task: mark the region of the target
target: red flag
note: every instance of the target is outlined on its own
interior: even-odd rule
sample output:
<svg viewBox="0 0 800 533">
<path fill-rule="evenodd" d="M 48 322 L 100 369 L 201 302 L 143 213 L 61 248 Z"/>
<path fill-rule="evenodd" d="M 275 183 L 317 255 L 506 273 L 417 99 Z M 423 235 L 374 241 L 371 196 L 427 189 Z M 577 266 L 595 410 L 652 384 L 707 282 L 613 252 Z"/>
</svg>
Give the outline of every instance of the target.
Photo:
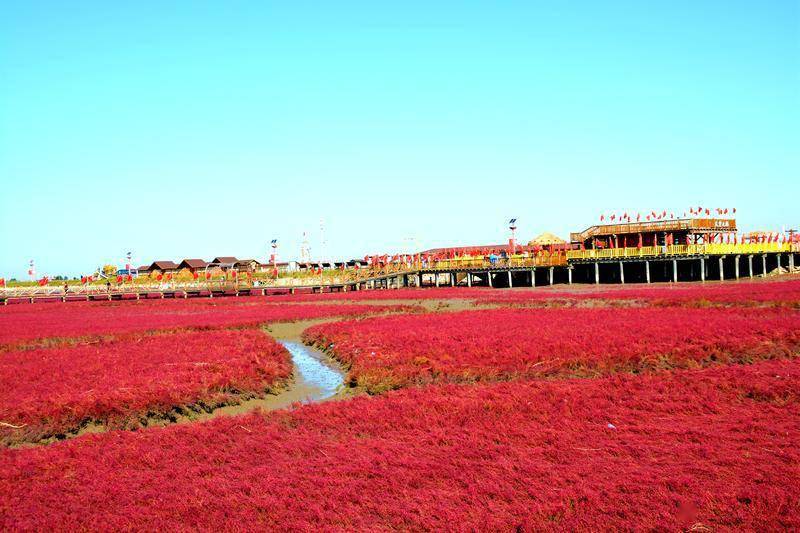
<svg viewBox="0 0 800 533">
<path fill-rule="evenodd" d="M 709 209 L 705 209 L 705 213 L 707 217 L 708 216 L 710 215 L 710 211 Z"/>
<path fill-rule="evenodd" d="M 130 274 L 129 273 L 126 277 L 126 281 L 128 282 L 132 282 L 133 278 L 134 277 Z"/>
<path fill-rule="evenodd" d="M 604 221 L 605 217 L 606 216 L 602 215 L 601 214 L 600 219 L 601 222 Z"/>
<path fill-rule="evenodd" d="M 158 282 L 163 280 L 163 276 L 162 274 L 158 274 L 156 278 Z"/>
<path fill-rule="evenodd" d="M 212 279 L 211 278 L 212 276 L 210 272 L 206 272 L 205 275 L 206 280 Z"/>
<path fill-rule="evenodd" d="M 48 284 L 49 280 L 46 276 L 37 281 L 40 286 L 45 286 Z"/>
<path fill-rule="evenodd" d="M 121 275 L 117 275 L 116 280 L 117 284 L 121 284 L 123 280 L 123 276 Z"/>
<path fill-rule="evenodd" d="M 641 218 L 641 215 L 638 213 L 637 212 L 636 221 L 639 222 Z"/>
<path fill-rule="evenodd" d="M 6 285 L 6 283 L 5 278 L 0 278 L 0 287 L 5 287 Z"/>
<path fill-rule="evenodd" d="M 197 280 L 199 278 L 199 274 L 196 272 L 192 272 L 192 276 L 194 280 Z"/>
<path fill-rule="evenodd" d="M 637 235 L 639 236 L 638 237 L 637 248 L 640 249 L 643 247 L 643 237 L 641 233 Z"/>
</svg>

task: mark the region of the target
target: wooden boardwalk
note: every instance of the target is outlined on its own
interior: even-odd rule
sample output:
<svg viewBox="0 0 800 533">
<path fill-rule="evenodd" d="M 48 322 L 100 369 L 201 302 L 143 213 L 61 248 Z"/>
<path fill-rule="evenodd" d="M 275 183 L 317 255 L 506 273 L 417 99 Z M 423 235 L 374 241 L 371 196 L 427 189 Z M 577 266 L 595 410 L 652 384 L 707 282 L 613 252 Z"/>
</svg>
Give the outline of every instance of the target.
<svg viewBox="0 0 800 533">
<path fill-rule="evenodd" d="M 610 284 L 721 280 L 767 275 L 771 272 L 794 271 L 800 254 L 800 246 L 781 243 L 715 244 L 603 249 L 599 250 L 574 250 L 532 257 L 514 256 L 508 258 L 464 257 L 425 263 L 384 265 L 381 269 L 360 271 L 348 280 L 330 283 L 320 283 L 292 286 L 256 286 L 243 282 L 199 282 L 143 285 L 127 284 L 107 288 L 95 286 L 71 286 L 66 294 L 60 286 L 13 288 L 0 288 L 0 303 L 5 305 L 19 303 L 161 299 L 172 298 L 270 296 L 416 287 L 464 286 L 513 287 L 579 283 Z"/>
</svg>

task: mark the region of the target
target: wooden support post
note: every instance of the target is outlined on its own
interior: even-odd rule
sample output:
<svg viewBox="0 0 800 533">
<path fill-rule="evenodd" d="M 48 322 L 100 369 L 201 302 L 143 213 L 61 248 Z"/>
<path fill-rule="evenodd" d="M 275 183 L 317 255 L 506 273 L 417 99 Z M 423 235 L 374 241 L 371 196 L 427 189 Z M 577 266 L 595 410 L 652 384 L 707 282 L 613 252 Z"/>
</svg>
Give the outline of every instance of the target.
<svg viewBox="0 0 800 533">
<path fill-rule="evenodd" d="M 552 285 L 553 285 L 554 281 L 554 267 L 549 267 L 549 284 Z"/>
<path fill-rule="evenodd" d="M 493 287 L 491 273 L 490 271 L 487 271 L 487 275 L 488 285 L 489 287 Z"/>
<path fill-rule="evenodd" d="M 536 286 L 535 279 L 536 272 L 536 268 L 534 267 L 531 272 L 531 281 L 530 285 L 531 287 L 535 287 Z"/>
<path fill-rule="evenodd" d="M 762 254 L 762 276 L 765 277 L 766 277 L 767 273 L 767 269 L 766 262 L 767 255 L 766 254 Z"/>
<path fill-rule="evenodd" d="M 468 272 L 466 275 L 467 282 L 467 286 L 470 287 L 472 287 L 472 274 Z"/>
<path fill-rule="evenodd" d="M 621 284 L 625 284 L 624 269 L 624 265 L 623 261 L 619 261 L 619 265 L 620 275 Z"/>
<path fill-rule="evenodd" d="M 456 273 L 454 272 L 450 272 L 449 274 L 450 282 L 450 286 L 453 287 L 454 287 L 456 283 L 455 282 Z"/>
<path fill-rule="evenodd" d="M 423 285 L 423 275 L 420 271 L 420 273 L 418 273 L 418 287 L 420 287 L 420 289 Z"/>
<path fill-rule="evenodd" d="M 568 266 L 567 268 L 568 276 L 568 284 L 571 285 L 572 283 L 572 274 L 573 268 L 572 266 Z"/>
<path fill-rule="evenodd" d="M 740 266 L 739 264 L 740 260 L 740 256 L 736 254 L 735 259 L 735 266 L 734 270 L 735 274 L 735 279 L 739 280 L 740 276 Z"/>
<path fill-rule="evenodd" d="M 511 269 L 507 271 L 508 284 L 509 288 L 513 288 L 512 277 Z"/>
<path fill-rule="evenodd" d="M 783 274 L 782 273 L 781 268 L 781 253 L 777 254 L 778 274 L 779 275 Z"/>
<path fill-rule="evenodd" d="M 748 255 L 748 274 L 749 278 L 753 279 L 753 257 L 752 255 Z"/>
<path fill-rule="evenodd" d="M 645 260 L 645 269 L 646 279 L 646 283 L 651 283 L 650 270 L 649 260 Z"/>
<path fill-rule="evenodd" d="M 719 270 L 720 280 L 724 280 L 724 257 L 726 256 L 720 256 L 718 260 L 719 264 Z"/>
<path fill-rule="evenodd" d="M 795 253 L 791 252 L 789 254 L 789 268 L 790 274 L 794 269 L 794 254 Z"/>
<path fill-rule="evenodd" d="M 599 263 L 597 262 L 594 263 L 595 277 L 595 284 L 599 284 Z"/>
<path fill-rule="evenodd" d="M 677 260 L 673 259 L 672 263 L 673 269 L 673 282 L 677 284 L 678 279 L 678 275 Z"/>
<path fill-rule="evenodd" d="M 439 288 L 439 273 L 437 272 L 434 274 L 435 278 L 435 287 Z"/>
<path fill-rule="evenodd" d="M 700 260 L 701 264 L 700 273 L 701 277 L 701 281 L 704 282 L 705 280 L 706 275 L 705 270 L 705 259 L 701 257 Z"/>
</svg>

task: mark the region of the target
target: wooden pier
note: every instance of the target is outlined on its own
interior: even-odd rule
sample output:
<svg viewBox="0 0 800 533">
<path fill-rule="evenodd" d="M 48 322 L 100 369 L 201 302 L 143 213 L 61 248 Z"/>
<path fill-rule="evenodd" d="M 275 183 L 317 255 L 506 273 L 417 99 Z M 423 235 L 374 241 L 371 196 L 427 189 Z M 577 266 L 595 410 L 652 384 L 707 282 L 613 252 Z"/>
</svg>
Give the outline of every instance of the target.
<svg viewBox="0 0 800 533">
<path fill-rule="evenodd" d="M 73 287 L 65 294 L 62 287 L 55 286 L 0 289 L 0 303 L 5 305 L 17 303 L 133 300 L 174 298 L 266 296 L 420 287 L 483 286 L 497 288 L 532 287 L 560 284 L 613 284 L 729 280 L 765 276 L 774 271 L 794 271 L 800 257 L 800 245 L 784 243 L 753 243 L 749 244 L 704 244 L 582 250 L 573 250 L 530 257 L 514 256 L 507 258 L 465 257 L 422 263 L 384 267 L 379 271 L 363 271 L 353 279 L 336 283 L 295 286 L 255 286 L 244 283 L 185 283 L 170 285 L 132 285 L 112 286 L 110 290 L 98 286 Z"/>
</svg>

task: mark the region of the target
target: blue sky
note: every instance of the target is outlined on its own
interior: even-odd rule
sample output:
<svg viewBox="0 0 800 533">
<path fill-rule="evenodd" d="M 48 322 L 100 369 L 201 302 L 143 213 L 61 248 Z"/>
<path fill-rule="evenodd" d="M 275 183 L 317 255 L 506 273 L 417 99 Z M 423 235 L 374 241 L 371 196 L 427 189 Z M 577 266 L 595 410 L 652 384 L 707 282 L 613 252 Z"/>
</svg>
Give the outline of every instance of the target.
<svg viewBox="0 0 800 533">
<path fill-rule="evenodd" d="M 313 255 L 319 254 L 319 220 L 324 220 L 328 256 L 345 257 L 409 248 L 410 237 L 421 247 L 505 241 L 507 218 L 517 216 L 522 240 L 546 230 L 565 236 L 595 222 L 601 212 L 665 210 L 681 212 L 691 205 L 737 207 L 739 224 L 743 229 L 777 229 L 800 225 L 797 212 L 800 127 L 800 12 L 797 2 L 402 2 L 296 2 L 11 3 L 4 5 L 0 33 L 0 277 L 22 276 L 31 257 L 42 274 L 78 274 L 133 250 L 137 261 L 225 255 L 265 258 L 270 238 L 279 238 L 282 258 L 298 257 L 302 231 L 308 231 Z"/>
</svg>

